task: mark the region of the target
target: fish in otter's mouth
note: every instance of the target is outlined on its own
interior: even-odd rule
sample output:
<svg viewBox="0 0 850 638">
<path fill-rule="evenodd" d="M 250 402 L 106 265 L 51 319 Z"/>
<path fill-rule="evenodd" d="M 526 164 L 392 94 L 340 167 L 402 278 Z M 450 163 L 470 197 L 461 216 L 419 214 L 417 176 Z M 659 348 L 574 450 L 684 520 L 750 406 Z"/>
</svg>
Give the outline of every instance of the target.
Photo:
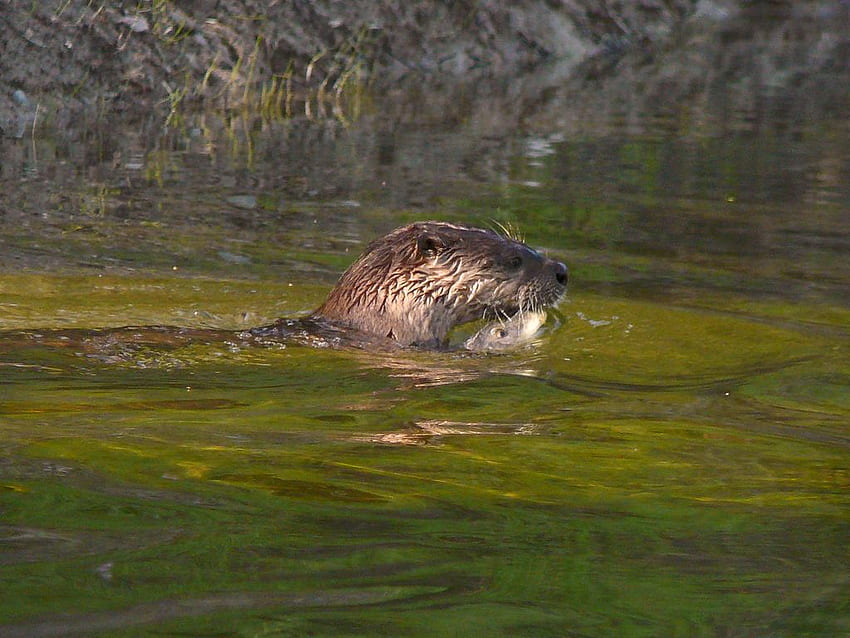
<svg viewBox="0 0 850 638">
<path fill-rule="evenodd" d="M 497 320 L 487 324 L 470 337 L 465 340 L 463 344 L 464 348 L 475 351 L 500 351 L 512 349 L 532 341 L 539 333 L 548 315 L 545 310 L 532 311 L 519 312 L 505 320 Z"/>
<path fill-rule="evenodd" d="M 488 230 L 441 222 L 418 222 L 397 229 L 371 243 L 360 257 L 347 269 L 322 305 L 313 313 L 312 318 L 346 326 L 376 337 L 388 338 L 402 345 L 438 346 L 445 342 L 448 332 L 458 324 L 485 318 L 502 319 L 540 312 L 558 302 L 566 291 L 568 271 L 564 264 L 543 255 L 516 239 Z"/>
</svg>

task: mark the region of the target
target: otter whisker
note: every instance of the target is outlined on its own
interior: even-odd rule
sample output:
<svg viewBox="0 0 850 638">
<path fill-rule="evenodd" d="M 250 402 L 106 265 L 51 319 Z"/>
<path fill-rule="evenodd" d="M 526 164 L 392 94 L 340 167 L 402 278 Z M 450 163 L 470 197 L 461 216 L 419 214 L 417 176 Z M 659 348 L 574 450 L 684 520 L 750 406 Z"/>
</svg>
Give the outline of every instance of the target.
<svg viewBox="0 0 850 638">
<path fill-rule="evenodd" d="M 516 227 L 510 222 L 501 222 L 492 218 L 489 223 L 492 226 L 506 238 L 518 242 L 524 242 L 524 239 Z"/>
</svg>

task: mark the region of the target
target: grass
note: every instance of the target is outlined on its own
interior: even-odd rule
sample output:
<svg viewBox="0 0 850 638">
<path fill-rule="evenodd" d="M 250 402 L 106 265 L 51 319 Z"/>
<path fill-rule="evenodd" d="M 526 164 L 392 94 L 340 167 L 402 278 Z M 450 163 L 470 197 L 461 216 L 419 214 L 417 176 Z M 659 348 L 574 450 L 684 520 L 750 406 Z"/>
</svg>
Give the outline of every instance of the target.
<svg viewBox="0 0 850 638">
<path fill-rule="evenodd" d="M 188 76 L 182 95 L 197 101 L 222 105 L 229 111 L 244 111 L 258 113 L 266 120 L 290 119 L 300 111 L 309 119 L 335 118 L 346 124 L 360 116 L 364 91 L 367 87 L 368 48 L 370 44 L 368 29 L 364 28 L 334 49 L 324 49 L 313 55 L 300 72 L 296 60 L 292 59 L 282 73 L 271 73 L 263 68 L 264 35 L 257 35 L 250 51 L 240 53 L 229 69 L 222 62 L 222 57 L 216 53 L 197 84 Z"/>
<path fill-rule="evenodd" d="M 165 129 L 179 126 L 188 110 L 200 108 L 257 114 L 266 120 L 285 120 L 300 116 L 310 119 L 335 119 L 346 125 L 359 118 L 374 53 L 374 31 L 367 26 L 354 27 L 347 38 L 305 56 L 294 52 L 288 63 L 273 69 L 270 59 L 279 39 L 267 17 L 260 15 L 222 15 L 217 19 L 203 17 L 170 0 L 135 1 L 127 4 L 123 10 L 98 0 L 78 4 L 65 0 L 56 0 L 50 11 L 53 19 L 65 23 L 64 28 L 79 31 L 97 24 L 114 29 L 115 45 L 119 56 L 130 55 L 139 69 L 137 81 L 149 84 L 148 94 L 159 94 Z M 69 90 L 73 98 L 100 89 L 100 82 L 93 85 L 93 76 L 86 74 Z M 135 92 L 139 87 L 122 80 L 118 93 Z"/>
</svg>

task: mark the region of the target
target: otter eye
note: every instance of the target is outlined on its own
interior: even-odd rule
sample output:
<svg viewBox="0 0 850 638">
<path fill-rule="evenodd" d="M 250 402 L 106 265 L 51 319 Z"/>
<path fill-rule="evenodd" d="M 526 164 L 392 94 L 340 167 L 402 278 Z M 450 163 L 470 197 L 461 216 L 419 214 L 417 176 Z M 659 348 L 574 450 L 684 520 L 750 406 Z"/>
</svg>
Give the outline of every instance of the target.
<svg viewBox="0 0 850 638">
<path fill-rule="evenodd" d="M 512 256 L 505 262 L 506 268 L 513 270 L 519 269 L 522 265 L 523 262 L 521 256 Z"/>
</svg>

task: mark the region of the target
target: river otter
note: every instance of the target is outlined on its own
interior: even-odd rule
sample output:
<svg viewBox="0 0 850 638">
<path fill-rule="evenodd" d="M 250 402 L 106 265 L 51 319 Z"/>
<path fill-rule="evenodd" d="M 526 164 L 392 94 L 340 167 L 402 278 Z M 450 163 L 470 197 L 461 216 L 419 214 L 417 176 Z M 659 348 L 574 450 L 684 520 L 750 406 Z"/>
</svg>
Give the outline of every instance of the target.
<svg viewBox="0 0 850 638">
<path fill-rule="evenodd" d="M 467 350 L 502 350 L 532 339 L 543 320 L 543 310 L 557 302 L 567 288 L 567 267 L 562 263 L 543 256 L 516 239 L 487 230 L 439 222 L 421 222 L 404 226 L 372 242 L 358 259 L 347 269 L 322 305 L 307 318 L 282 319 L 270 325 L 239 332 L 159 326 L 130 327 L 100 330 L 14 331 L 0 334 L 0 350 L 39 345 L 79 348 L 80 353 L 108 361 L 138 360 L 139 352 L 149 347 L 158 352 L 195 343 L 228 342 L 237 345 L 289 342 L 321 347 L 340 346 L 389 350 L 401 346 L 445 347 L 448 332 L 458 324 L 484 318 L 497 319 L 465 342 Z"/>
<path fill-rule="evenodd" d="M 357 331 L 370 337 L 404 346 L 438 347 L 444 345 L 449 331 L 458 324 L 484 318 L 506 318 L 525 312 L 537 312 L 557 302 L 566 290 L 568 268 L 562 263 L 545 257 L 521 242 L 493 231 L 441 222 L 418 222 L 397 229 L 371 243 L 360 257 L 346 270 L 321 306 L 309 317 L 308 321 Z M 294 325 L 293 321 L 282 320 L 276 324 L 251 331 L 254 336 L 286 335 Z"/>
</svg>

